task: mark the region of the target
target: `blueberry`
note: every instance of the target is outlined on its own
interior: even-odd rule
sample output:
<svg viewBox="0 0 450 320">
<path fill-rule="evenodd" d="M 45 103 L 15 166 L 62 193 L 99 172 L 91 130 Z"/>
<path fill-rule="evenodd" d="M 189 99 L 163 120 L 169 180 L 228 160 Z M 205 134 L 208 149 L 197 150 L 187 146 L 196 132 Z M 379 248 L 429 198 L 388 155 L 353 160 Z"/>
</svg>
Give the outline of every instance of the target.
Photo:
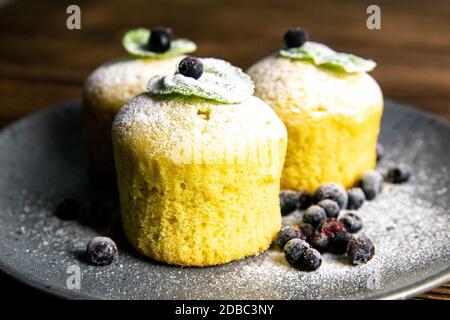
<svg viewBox="0 0 450 320">
<path fill-rule="evenodd" d="M 59 203 L 56 209 L 56 216 L 63 220 L 71 220 L 78 219 L 81 209 L 80 205 L 76 200 L 69 198 L 66 199 Z"/>
<path fill-rule="evenodd" d="M 352 237 L 353 236 L 349 233 L 345 231 L 338 231 L 333 237 L 329 238 L 329 244 L 328 251 L 335 254 L 343 254 L 346 252 L 348 244 Z"/>
<path fill-rule="evenodd" d="M 348 198 L 347 209 L 355 210 L 360 208 L 364 202 L 366 198 L 364 192 L 361 188 L 352 188 L 348 190 L 347 189 Z"/>
<path fill-rule="evenodd" d="M 363 226 L 362 219 L 357 215 L 353 213 L 348 213 L 338 220 L 344 225 L 345 230 L 351 233 L 355 233 L 361 230 Z"/>
<path fill-rule="evenodd" d="M 107 225 L 109 221 L 110 215 L 110 211 L 107 205 L 101 200 L 97 199 L 92 199 L 94 200 L 89 201 L 87 205 L 83 208 L 82 213 L 82 221 L 86 224 L 92 227 L 101 227 Z"/>
<path fill-rule="evenodd" d="M 347 194 L 344 188 L 340 185 L 336 183 L 325 183 L 318 188 L 315 192 L 314 197 L 315 201 L 318 202 L 325 199 L 329 199 L 333 200 L 338 203 L 340 209 L 345 209 L 347 204 L 348 198 Z"/>
<path fill-rule="evenodd" d="M 312 237 L 314 235 L 315 231 L 315 229 L 311 224 L 307 223 L 301 223 L 299 226 L 301 230 L 303 235 L 308 239 Z"/>
<path fill-rule="evenodd" d="M 344 231 L 344 225 L 336 219 L 334 218 L 330 218 L 332 219 L 328 219 L 321 224 L 319 228 L 319 232 L 323 233 L 326 236 L 330 238 L 335 236 L 338 232 Z"/>
<path fill-rule="evenodd" d="M 383 184 L 383 177 L 379 172 L 375 170 L 372 170 L 365 173 L 364 174 L 361 180 L 360 185 L 364 193 L 367 200 L 371 200 L 375 198 L 382 190 Z"/>
<path fill-rule="evenodd" d="M 86 250 L 86 256 L 89 263 L 96 265 L 107 265 L 112 263 L 116 257 L 118 252 L 117 247 L 113 240 L 107 237 L 96 237 L 89 241 Z"/>
<path fill-rule="evenodd" d="M 382 144 L 378 143 L 377 142 L 376 149 L 376 158 L 377 162 L 381 160 L 384 156 L 384 148 Z"/>
<path fill-rule="evenodd" d="M 312 199 L 311 195 L 307 192 L 303 191 L 299 191 L 298 194 L 299 194 L 298 199 L 298 206 L 300 210 L 303 210 L 309 207 L 312 203 Z"/>
<path fill-rule="evenodd" d="M 317 205 L 313 205 L 306 209 L 303 216 L 303 222 L 311 224 L 314 227 L 316 227 L 323 221 L 327 218 L 325 211 L 323 208 Z"/>
<path fill-rule="evenodd" d="M 412 168 L 408 165 L 404 164 L 400 164 L 396 166 L 389 169 L 387 175 L 389 180 L 393 183 L 402 183 L 408 181 L 412 173 Z"/>
<path fill-rule="evenodd" d="M 288 214 L 296 210 L 298 206 L 299 195 L 300 194 L 296 192 L 291 190 L 281 190 L 279 194 L 280 201 L 281 213 L 283 216 Z"/>
<path fill-rule="evenodd" d="M 324 199 L 324 200 L 319 201 L 317 205 L 323 208 L 328 218 L 334 218 L 338 217 L 340 209 L 338 204 L 337 202 L 330 199 Z"/>
<path fill-rule="evenodd" d="M 302 258 L 303 254 L 306 250 L 310 248 L 310 246 L 306 241 L 299 239 L 293 239 L 289 241 L 288 241 L 286 245 L 284 247 L 284 252 L 287 262 L 296 267 L 300 265 L 300 261 Z"/>
<path fill-rule="evenodd" d="M 187 77 L 190 77 L 195 79 L 199 79 L 203 73 L 203 65 L 202 61 L 198 58 L 192 57 L 187 57 L 180 61 L 180 62 L 178 66 L 178 72 L 183 75 Z"/>
<path fill-rule="evenodd" d="M 276 242 L 279 248 L 283 250 L 283 249 L 287 242 L 293 239 L 306 239 L 306 238 L 298 227 L 294 226 L 286 226 L 288 227 L 283 227 L 278 233 L 276 238 Z"/>
<path fill-rule="evenodd" d="M 148 45 L 148 50 L 153 52 L 160 53 L 166 52 L 166 51 L 170 49 L 172 37 L 172 32 L 170 28 L 162 27 L 156 27 L 152 29 L 151 28 L 150 38 L 149 36 Z"/>
<path fill-rule="evenodd" d="M 316 249 L 320 252 L 324 252 L 328 250 L 329 244 L 329 238 L 325 235 L 322 233 L 316 232 L 311 238 L 310 240 L 309 240 L 312 247 Z"/>
<path fill-rule="evenodd" d="M 309 37 L 308 34 L 303 28 L 299 27 L 295 27 L 288 30 L 284 35 L 284 41 L 286 48 L 289 48 L 300 47 L 307 41 Z"/>
<path fill-rule="evenodd" d="M 371 239 L 362 233 L 361 235 L 355 236 L 350 240 L 348 245 L 347 252 L 347 258 L 351 264 L 356 265 L 363 264 L 371 260 L 375 253 L 375 247 Z"/>
<path fill-rule="evenodd" d="M 331 219 L 328 219 L 321 224 L 319 231 L 329 238 L 329 242 L 328 251 L 332 253 L 340 254 L 345 253 L 346 248 L 349 240 L 352 235 L 346 232 L 343 224 L 334 218 Z"/>
<path fill-rule="evenodd" d="M 297 267 L 301 270 L 304 271 L 312 271 L 316 270 L 321 266 L 322 260 L 320 252 L 315 249 L 311 248 L 308 248 L 303 254 L 301 258 Z"/>
</svg>

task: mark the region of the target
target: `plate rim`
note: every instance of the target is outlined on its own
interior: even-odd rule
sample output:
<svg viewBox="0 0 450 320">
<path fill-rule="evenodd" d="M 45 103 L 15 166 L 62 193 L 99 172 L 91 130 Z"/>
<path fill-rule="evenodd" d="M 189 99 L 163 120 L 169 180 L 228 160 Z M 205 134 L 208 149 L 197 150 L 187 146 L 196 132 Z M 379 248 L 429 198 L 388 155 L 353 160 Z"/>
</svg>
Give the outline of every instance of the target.
<svg viewBox="0 0 450 320">
<path fill-rule="evenodd" d="M 392 290 L 392 291 L 369 298 L 370 299 L 356 298 L 350 300 L 404 300 L 409 299 L 440 286 L 450 280 L 450 267 L 448 267 L 443 269 L 439 272 L 418 282 Z M 14 272 L 14 269 L 5 264 L 0 259 L 0 269 L 10 278 L 20 283 L 33 288 L 48 295 L 56 298 L 90 300 L 106 300 L 99 297 L 76 290 L 63 289 L 59 287 L 53 287 L 44 285 L 41 281 L 31 274 L 30 275 L 24 274 L 19 277 L 17 273 Z M 151 299 L 154 300 L 171 300 L 169 299 Z M 339 299 L 328 299 L 322 299 L 325 300 L 340 300 Z M 213 299 L 204 299 L 207 300 L 215 300 Z M 112 299 L 116 301 L 120 299 Z M 300 301 L 303 299 L 295 299 Z"/>
<path fill-rule="evenodd" d="M 103 298 L 86 293 L 81 293 L 82 291 L 50 286 L 46 285 L 31 273 L 22 272 L 18 272 L 10 265 L 6 263 L 7 259 L 0 259 L 0 270 L 8 277 L 26 286 L 28 286 L 55 298 L 72 299 L 99 300 L 103 300 Z M 436 273 L 419 281 L 369 298 L 373 300 L 400 300 L 409 299 L 428 291 L 450 281 L 450 265 Z M 388 98 L 384 98 L 384 104 L 389 103 L 393 104 L 407 112 L 421 116 L 445 126 L 450 127 L 450 121 L 441 116 L 405 103 L 399 102 Z M 48 112 L 59 107 L 75 104 L 81 104 L 81 98 L 78 98 L 62 101 L 52 105 L 35 111 L 8 124 L 0 129 L 0 136 L 9 129 L 18 125 L 44 112 Z M 365 299 L 356 297 L 354 300 Z M 4 247 L 0 245 L 0 250 Z"/>
</svg>

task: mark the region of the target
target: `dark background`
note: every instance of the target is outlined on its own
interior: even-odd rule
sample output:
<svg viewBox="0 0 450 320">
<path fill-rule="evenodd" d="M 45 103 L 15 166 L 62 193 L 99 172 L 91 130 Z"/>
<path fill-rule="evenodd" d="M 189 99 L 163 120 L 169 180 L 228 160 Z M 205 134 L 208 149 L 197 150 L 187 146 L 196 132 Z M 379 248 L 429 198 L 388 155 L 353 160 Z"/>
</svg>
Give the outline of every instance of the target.
<svg viewBox="0 0 450 320">
<path fill-rule="evenodd" d="M 160 25 L 171 26 L 176 36 L 191 38 L 199 45 L 196 55 L 223 58 L 245 69 L 259 59 L 279 49 L 282 44 L 282 35 L 287 28 L 298 25 L 304 26 L 309 32 L 312 40 L 325 43 L 336 50 L 352 53 L 375 60 L 379 65 L 372 74 L 379 82 L 386 97 L 410 104 L 450 119 L 450 0 L 379 1 L 351 0 L 320 1 L 256 0 L 159 0 L 31 1 L 10 1 L 0 0 L 0 128 L 14 120 L 34 111 L 64 100 L 80 97 L 82 83 L 87 75 L 101 63 L 125 54 L 120 41 L 122 36 L 127 29 Z M 0 274 L 0 284 L 5 291 L 8 287 L 12 297 L 41 297 L 41 295 L 22 286 Z M 81 30 L 67 30 L 66 25 L 66 7 L 75 3 L 81 7 Z M 377 4 L 381 9 L 381 30 L 367 30 L 366 25 L 368 4 Z M 450 286 L 446 285 L 420 297 L 438 299 L 450 298 Z"/>
</svg>

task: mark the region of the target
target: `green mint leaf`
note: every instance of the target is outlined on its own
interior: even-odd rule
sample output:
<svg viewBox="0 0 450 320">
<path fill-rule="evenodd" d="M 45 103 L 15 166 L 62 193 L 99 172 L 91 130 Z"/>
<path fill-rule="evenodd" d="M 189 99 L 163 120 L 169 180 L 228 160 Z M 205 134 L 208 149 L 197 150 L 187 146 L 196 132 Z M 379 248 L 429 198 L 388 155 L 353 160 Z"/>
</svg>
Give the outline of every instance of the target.
<svg viewBox="0 0 450 320">
<path fill-rule="evenodd" d="M 166 95 L 171 94 L 178 94 L 188 96 L 194 96 L 206 99 L 209 99 L 224 103 L 240 103 L 252 96 L 254 90 L 254 86 L 251 78 L 240 69 L 223 60 L 210 58 L 203 58 L 203 73 L 199 79 L 188 77 L 178 73 L 168 76 L 156 76 L 151 79 L 148 84 L 149 93 Z"/>
<path fill-rule="evenodd" d="M 376 63 L 373 61 L 368 59 L 364 59 L 354 55 L 350 54 L 342 53 L 338 53 L 330 59 L 324 62 L 322 66 L 339 71 L 350 73 L 361 72 L 367 72 L 372 70 L 376 67 Z"/>
<path fill-rule="evenodd" d="M 148 50 L 147 47 L 148 42 L 151 32 L 150 30 L 143 28 L 138 28 L 127 32 L 122 39 L 122 43 L 126 51 L 131 55 L 135 57 L 142 58 L 164 58 L 171 57 L 192 52 L 196 50 L 197 48 L 195 43 L 189 40 L 185 39 L 176 39 L 172 40 L 171 44 L 170 49 L 165 52 L 161 53 L 153 52 Z"/>
<path fill-rule="evenodd" d="M 280 56 L 296 60 L 302 60 L 309 61 L 315 64 L 315 65 L 339 72 L 353 73 L 358 72 L 367 72 L 373 70 L 377 64 L 374 61 L 361 58 L 351 54 L 339 53 L 322 44 L 308 41 L 303 46 L 294 48 L 284 49 L 279 51 Z"/>
</svg>

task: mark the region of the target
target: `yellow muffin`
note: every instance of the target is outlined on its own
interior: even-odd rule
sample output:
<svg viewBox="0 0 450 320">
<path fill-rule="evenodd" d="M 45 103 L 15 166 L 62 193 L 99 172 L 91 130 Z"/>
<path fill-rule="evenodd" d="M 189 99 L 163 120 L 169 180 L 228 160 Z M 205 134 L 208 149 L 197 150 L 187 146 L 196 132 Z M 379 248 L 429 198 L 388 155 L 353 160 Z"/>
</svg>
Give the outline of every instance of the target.
<svg viewBox="0 0 450 320">
<path fill-rule="evenodd" d="M 281 189 L 293 189 L 314 192 L 319 185 L 328 182 L 335 182 L 347 187 L 353 186 L 367 170 L 373 169 L 376 163 L 376 145 L 383 108 L 383 98 L 381 90 L 375 80 L 365 72 L 346 73 L 333 71 L 315 65 L 308 61 L 289 59 L 274 55 L 266 58 L 253 65 L 248 71 L 255 84 L 255 94 L 272 107 L 286 126 L 289 138 L 285 163 L 281 180 Z"/>
<path fill-rule="evenodd" d="M 122 45 L 131 57 L 108 62 L 96 69 L 85 81 L 83 92 L 83 105 L 89 158 L 91 166 L 91 173 L 98 178 L 97 181 L 111 182 L 114 177 L 114 165 L 111 136 L 111 128 L 114 117 L 122 105 L 135 96 L 145 91 L 147 83 L 153 76 L 160 75 L 173 74 L 180 60 L 184 58 L 184 54 L 197 50 L 195 43 L 187 39 L 178 38 L 173 40 L 171 28 L 161 27 L 151 29 L 141 28 L 128 31 L 122 39 Z"/>
<path fill-rule="evenodd" d="M 172 74 L 183 56 L 177 56 L 163 59 L 143 59 L 125 58 L 110 62 L 103 65 L 96 69 L 85 81 L 83 93 L 83 106 L 87 139 L 88 153 L 91 166 L 95 174 L 103 177 L 107 177 L 114 174 L 112 145 L 111 138 L 111 128 L 114 117 L 122 105 L 132 98 L 146 90 L 146 85 L 149 79 L 154 76 L 160 74 Z"/>
<path fill-rule="evenodd" d="M 240 103 L 226 104 L 200 98 L 177 95 L 162 96 L 142 94 L 128 102 L 120 111 L 115 119 L 112 132 L 124 230 L 129 241 L 143 254 L 166 263 L 184 266 L 204 266 L 220 264 L 262 252 L 269 246 L 280 227 L 279 183 L 285 155 L 287 140 L 285 127 L 270 107 L 258 98 L 251 97 Z"/>
</svg>

